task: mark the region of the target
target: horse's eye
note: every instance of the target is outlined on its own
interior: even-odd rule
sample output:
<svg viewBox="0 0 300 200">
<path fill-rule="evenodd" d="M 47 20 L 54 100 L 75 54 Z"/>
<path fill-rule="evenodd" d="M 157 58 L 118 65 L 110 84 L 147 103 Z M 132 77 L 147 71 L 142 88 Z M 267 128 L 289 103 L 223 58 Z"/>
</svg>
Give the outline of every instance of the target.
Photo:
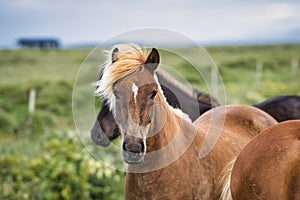
<svg viewBox="0 0 300 200">
<path fill-rule="evenodd" d="M 152 92 L 150 96 L 150 99 L 154 99 L 155 95 L 156 97 L 157 91 L 156 90 Z"/>
</svg>

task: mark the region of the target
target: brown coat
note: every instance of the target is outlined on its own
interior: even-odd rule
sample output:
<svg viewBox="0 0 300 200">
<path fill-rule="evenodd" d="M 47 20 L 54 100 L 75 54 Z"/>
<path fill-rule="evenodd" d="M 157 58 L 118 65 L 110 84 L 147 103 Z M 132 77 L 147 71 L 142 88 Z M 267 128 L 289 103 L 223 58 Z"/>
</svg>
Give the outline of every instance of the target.
<svg viewBox="0 0 300 200">
<path fill-rule="evenodd" d="M 300 198 L 300 120 L 292 120 L 277 124 L 264 131 L 251 141 L 242 151 L 237 158 L 232 171 L 231 180 L 231 186 L 230 186 L 233 199 L 254 200 L 299 200 Z"/>
<path fill-rule="evenodd" d="M 172 150 L 168 155 L 161 155 L 161 159 L 154 162 L 164 162 L 171 154 L 181 154 L 176 150 L 176 146 L 179 149 L 190 141 L 192 142 L 188 149 L 176 161 L 165 167 L 152 172 L 142 173 L 128 173 L 126 179 L 126 199 L 219 199 L 221 191 L 219 184 L 219 177 L 221 172 L 227 163 L 232 160 L 251 139 L 263 130 L 277 122 L 267 114 L 260 110 L 249 106 L 227 106 L 213 109 L 202 116 L 193 125 L 185 121 L 181 121 L 180 131 L 184 132 Z M 174 115 L 169 115 L 165 126 L 162 131 L 151 138 L 147 139 L 147 145 L 149 149 L 154 146 L 162 147 L 175 137 L 174 133 L 176 133 L 180 123 L 180 119 Z M 210 135 L 218 134 L 221 130 L 221 134 L 214 148 L 203 159 L 199 149 L 204 148 L 204 153 L 210 145 L 203 144 L 206 134 L 211 127 Z M 147 167 L 156 163 L 148 163 L 146 158 L 142 165 L 134 166 L 136 165 L 129 166 L 129 171 L 133 171 L 141 167 Z M 224 127 L 220 122 L 224 117 Z M 196 135 L 192 134 L 195 131 Z"/>
</svg>

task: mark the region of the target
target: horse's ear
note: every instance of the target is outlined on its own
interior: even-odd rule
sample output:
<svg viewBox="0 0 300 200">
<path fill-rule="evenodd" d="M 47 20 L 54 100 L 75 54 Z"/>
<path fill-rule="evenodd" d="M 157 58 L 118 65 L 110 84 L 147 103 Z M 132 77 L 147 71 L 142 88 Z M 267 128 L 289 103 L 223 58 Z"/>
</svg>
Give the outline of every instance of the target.
<svg viewBox="0 0 300 200">
<path fill-rule="evenodd" d="M 157 68 L 159 64 L 160 60 L 160 56 L 158 50 L 156 48 L 152 48 L 151 52 L 150 53 L 147 58 L 146 63 L 145 61 L 145 66 L 150 72 L 154 72 Z"/>
<path fill-rule="evenodd" d="M 118 59 L 117 54 L 119 51 L 119 50 L 117 47 L 113 49 L 115 50 L 112 51 L 112 63 L 116 62 Z"/>
</svg>

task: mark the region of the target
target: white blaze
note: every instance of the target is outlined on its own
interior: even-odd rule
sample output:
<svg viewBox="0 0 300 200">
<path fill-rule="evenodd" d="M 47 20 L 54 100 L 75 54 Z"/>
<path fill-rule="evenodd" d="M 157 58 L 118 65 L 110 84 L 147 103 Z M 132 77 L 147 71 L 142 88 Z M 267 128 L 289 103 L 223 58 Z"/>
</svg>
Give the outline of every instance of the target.
<svg viewBox="0 0 300 200">
<path fill-rule="evenodd" d="M 134 82 L 132 85 L 132 90 L 134 94 L 134 99 L 136 103 L 136 99 L 138 92 L 138 88 L 136 84 Z"/>
</svg>

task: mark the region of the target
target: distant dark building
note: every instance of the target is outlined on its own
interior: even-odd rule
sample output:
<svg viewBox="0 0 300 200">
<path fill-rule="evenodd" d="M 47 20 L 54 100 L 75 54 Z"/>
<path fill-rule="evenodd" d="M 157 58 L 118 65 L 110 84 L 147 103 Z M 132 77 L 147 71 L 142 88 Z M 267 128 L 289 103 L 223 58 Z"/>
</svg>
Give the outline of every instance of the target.
<svg viewBox="0 0 300 200">
<path fill-rule="evenodd" d="M 48 49 L 56 49 L 60 47 L 59 41 L 57 39 L 47 38 L 39 38 L 41 39 L 33 38 L 22 38 L 18 40 L 18 45 L 25 48 L 31 48 Z"/>
</svg>

